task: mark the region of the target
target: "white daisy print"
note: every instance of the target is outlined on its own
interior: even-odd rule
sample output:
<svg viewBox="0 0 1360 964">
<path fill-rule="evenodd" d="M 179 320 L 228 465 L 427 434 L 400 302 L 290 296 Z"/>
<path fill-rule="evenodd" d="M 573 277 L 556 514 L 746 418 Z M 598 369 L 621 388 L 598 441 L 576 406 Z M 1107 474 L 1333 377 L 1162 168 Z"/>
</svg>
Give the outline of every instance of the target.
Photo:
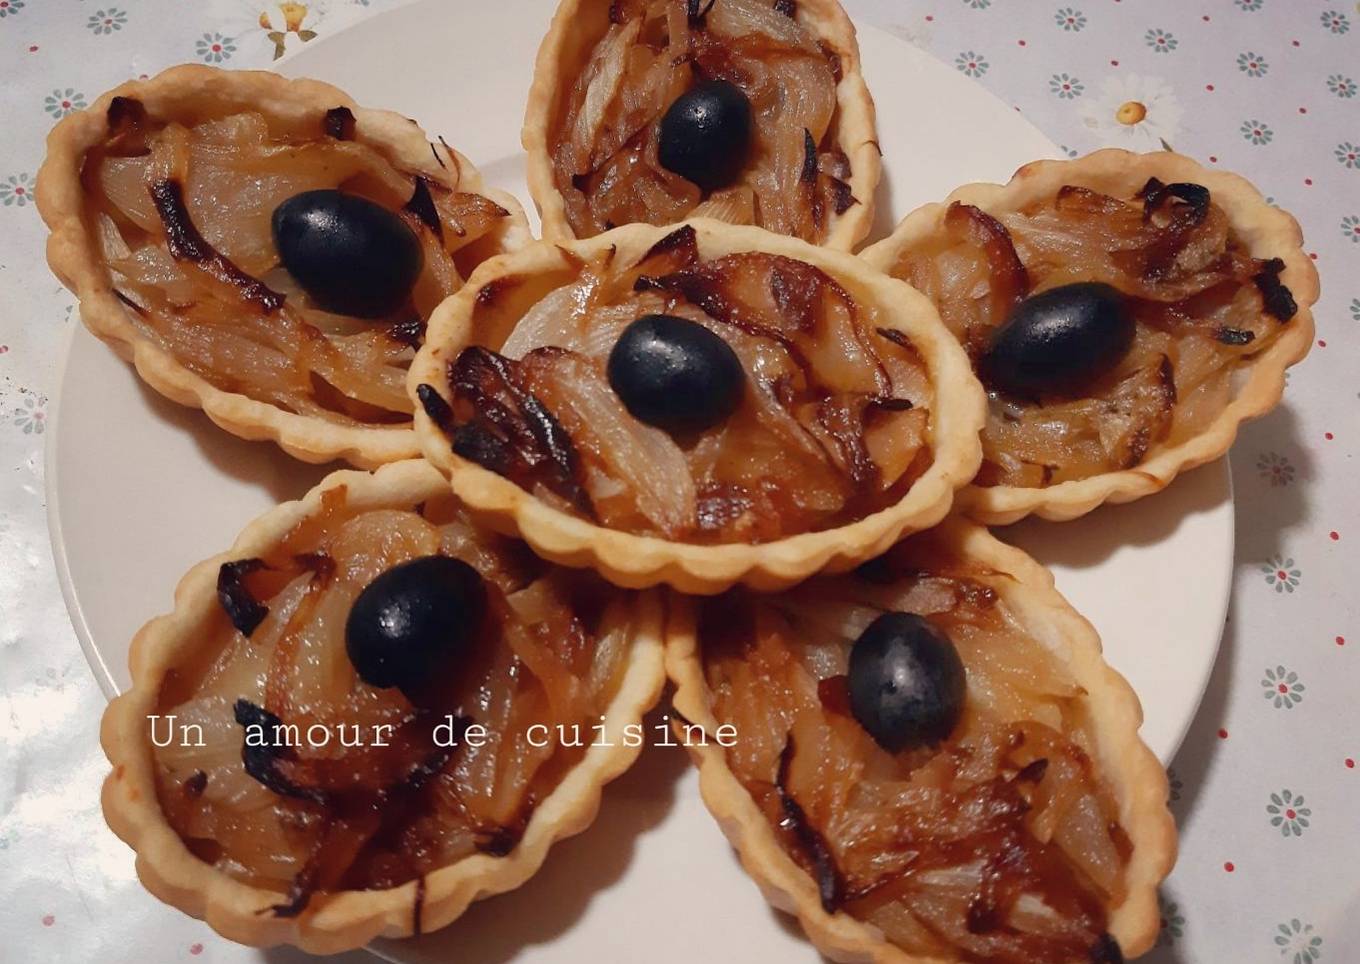
<svg viewBox="0 0 1360 964">
<path fill-rule="evenodd" d="M 307 3 L 272 0 L 262 3 L 255 0 L 235 0 L 236 13 L 227 15 L 214 25 L 223 35 L 232 38 L 237 47 L 245 54 L 255 55 L 261 49 L 272 50 L 273 59 L 279 59 L 286 52 L 295 51 L 315 38 L 321 25 L 326 22 L 333 0 L 313 0 Z"/>
<path fill-rule="evenodd" d="M 1087 98 L 1082 114 L 1084 125 L 1107 143 L 1147 150 L 1165 147 L 1176 137 L 1183 115 L 1183 110 L 1171 86 L 1161 78 L 1134 74 L 1108 76 L 1095 96 Z"/>
</svg>

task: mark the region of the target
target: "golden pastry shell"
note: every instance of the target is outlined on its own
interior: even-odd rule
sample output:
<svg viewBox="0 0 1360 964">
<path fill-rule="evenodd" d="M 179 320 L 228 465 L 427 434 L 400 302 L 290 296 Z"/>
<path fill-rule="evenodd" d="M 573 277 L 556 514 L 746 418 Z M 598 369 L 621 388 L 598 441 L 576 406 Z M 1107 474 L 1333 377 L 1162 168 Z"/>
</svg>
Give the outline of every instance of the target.
<svg viewBox="0 0 1360 964">
<path fill-rule="evenodd" d="M 528 190 L 542 221 L 542 236 L 548 240 L 569 240 L 576 236 L 566 217 L 565 203 L 554 179 L 552 166 L 553 134 L 559 127 L 572 88 L 610 24 L 609 11 L 612 0 L 561 0 L 537 55 L 521 139 L 528 156 L 527 171 Z M 875 196 L 881 176 L 881 152 L 877 139 L 874 103 L 864 80 L 855 27 L 837 0 L 798 0 L 795 18 L 839 58 L 841 75 L 836 87 L 837 144 L 849 160 L 851 173 L 848 184 L 857 203 L 833 218 L 822 246 L 850 252 L 868 234 L 873 221 Z"/>
<path fill-rule="evenodd" d="M 1175 863 L 1177 832 L 1167 805 L 1168 779 L 1159 761 L 1137 735 L 1143 716 L 1139 700 L 1127 681 L 1104 661 L 1097 631 L 1057 592 L 1052 574 L 1026 554 L 999 541 L 984 528 L 955 515 L 919 538 L 934 540 L 975 567 L 1026 631 L 1055 654 L 1087 694 L 1082 698 L 1094 732 L 1094 760 L 1119 805 L 1120 822 L 1134 847 L 1124 876 L 1128 896 L 1110 912 L 1108 928 L 1127 956 L 1134 957 L 1152 947 L 1159 930 L 1157 888 Z M 687 750 L 698 769 L 702 797 L 741 859 L 743 866 L 773 906 L 796 917 L 815 946 L 831 960 L 865 964 L 952 964 L 945 960 L 915 956 L 888 942 L 877 928 L 841 911 L 830 915 L 823 909 L 817 883 L 783 849 L 766 817 L 726 763 L 725 750 L 714 741 L 687 741 Z M 675 690 L 672 703 L 677 714 L 713 733 L 718 725 L 699 652 L 692 603 L 673 594 L 668 603 L 666 665 Z"/>
<path fill-rule="evenodd" d="M 416 123 L 393 112 L 362 108 L 338 88 L 315 80 L 286 78 L 268 71 L 232 71 L 201 65 L 184 65 L 169 69 L 149 79 L 130 81 L 100 96 L 88 109 L 68 115 L 50 133 L 36 188 L 37 206 L 50 231 L 46 254 L 53 273 L 79 298 L 81 317 L 88 329 L 134 365 L 139 375 L 155 390 L 179 404 L 202 409 L 214 423 L 233 434 L 249 440 L 270 439 L 297 459 L 317 464 L 339 458 L 364 468 L 418 455 L 417 443 L 409 426 L 346 426 L 286 410 L 276 405 L 215 387 L 139 332 L 116 295 L 95 234 L 84 217 L 85 197 L 81 177 L 86 153 L 107 137 L 107 111 L 115 96 L 139 99 L 154 118 L 254 110 L 285 124 L 313 122 L 328 109 L 345 106 L 355 115 L 355 139 L 377 147 L 407 170 L 423 172 L 443 184 L 456 171 L 459 190 L 484 195 L 511 213 L 487 245 L 496 253 L 515 249 L 530 239 L 521 205 L 510 195 L 487 187 L 470 160 L 442 143 L 433 146 Z"/>
<path fill-rule="evenodd" d="M 1229 404 L 1203 432 L 1171 447 L 1155 446 L 1138 466 L 1040 488 L 971 486 L 959 494 L 958 505 L 981 523 L 1006 525 L 1032 513 L 1059 522 L 1082 516 L 1102 504 L 1129 502 L 1164 489 L 1178 474 L 1221 457 L 1229 450 L 1242 423 L 1272 410 L 1281 400 L 1287 368 L 1303 359 L 1312 345 L 1314 327 L 1311 309 L 1320 292 L 1317 270 L 1302 248 L 1302 231 L 1293 217 L 1269 203 L 1251 183 L 1236 174 L 1205 168 L 1190 158 L 1168 151 L 1139 154 L 1117 149 L 1104 149 L 1074 160 L 1039 160 L 1020 167 L 1007 184 L 975 183 L 958 188 L 942 202 L 925 205 L 908 215 L 888 237 L 859 253 L 874 268 L 890 273 L 905 249 L 938 230 L 950 203 L 972 204 L 987 212 L 1014 211 L 1050 198 L 1064 185 L 1075 184 L 1119 197 L 1131 197 L 1153 176 L 1165 182 L 1191 182 L 1204 185 L 1228 218 L 1233 230 L 1256 258 L 1281 258 L 1286 265 L 1279 278 L 1293 293 L 1299 309 L 1278 337 L 1264 350 L 1241 362 Z"/>
<path fill-rule="evenodd" d="M 933 525 L 947 514 L 955 491 L 975 475 L 981 456 L 979 433 L 984 417 L 985 398 L 962 350 L 927 299 L 912 287 L 869 268 L 857 258 L 749 226 L 736 226 L 704 218 L 683 222 L 694 227 L 702 257 L 713 258 L 735 252 L 756 251 L 786 256 L 816 266 L 848 288 L 856 299 L 869 299 L 880 311 L 879 324 L 902 331 L 923 357 L 934 392 L 930 410 L 933 463 L 899 503 L 838 528 L 799 534 L 763 544 L 697 545 L 608 529 L 548 505 L 509 480 L 454 454 L 447 436 L 417 405 L 416 430 L 425 456 L 450 478 L 454 493 L 489 527 L 524 538 L 540 556 L 567 566 L 590 567 L 619 586 L 638 588 L 664 583 L 686 592 L 712 595 L 740 582 L 761 590 L 781 589 L 823 570 L 843 571 L 886 550 L 898 537 Z M 558 243 L 540 242 L 482 264 L 461 291 L 448 299 L 432 314 L 424 345 L 411 366 L 407 384 L 414 398 L 418 384 L 432 384 L 448 401 L 447 367 L 462 350 L 488 334 L 470 330 L 476 302 L 484 289 L 494 293 L 500 280 L 564 272 L 609 250 L 626 264 L 639 260 L 655 243 L 679 227 L 635 224 L 621 227 L 590 239 Z"/>
<path fill-rule="evenodd" d="M 281 894 L 241 882 L 196 857 L 168 823 L 157 799 L 154 758 L 146 717 L 155 712 L 163 679 L 197 643 L 200 630 L 217 611 L 216 578 L 222 562 L 259 556 L 278 543 L 298 522 L 320 510 L 322 492 L 344 485 L 348 506 L 364 509 L 409 507 L 447 492 L 446 480 L 424 461 L 412 460 L 383 466 L 375 474 L 346 470 L 331 474 L 299 501 L 282 504 L 248 525 L 230 551 L 192 567 L 177 587 L 173 612 L 150 621 L 134 637 L 128 657 L 134 685 L 106 708 L 100 738 L 113 770 L 103 785 L 102 804 L 108 826 L 137 852 L 136 871 L 144 886 L 160 899 L 208 923 L 226 938 L 249 945 L 295 944 L 312 953 L 329 954 L 360 947 L 378 937 L 403 937 L 444 927 L 463 913 L 472 901 L 517 888 L 538 870 L 553 842 L 586 830 L 598 811 L 603 786 L 626 770 L 641 752 L 621 738 L 626 726 L 637 724 L 658 699 L 664 680 L 662 630 L 664 601 L 654 593 L 638 595 L 629 604 L 635 632 L 624 678 L 603 719 L 609 739 L 597 741 L 535 810 L 518 845 L 504 858 L 477 853 L 396 888 L 317 894 L 301 916 L 286 919 L 267 912 Z"/>
</svg>

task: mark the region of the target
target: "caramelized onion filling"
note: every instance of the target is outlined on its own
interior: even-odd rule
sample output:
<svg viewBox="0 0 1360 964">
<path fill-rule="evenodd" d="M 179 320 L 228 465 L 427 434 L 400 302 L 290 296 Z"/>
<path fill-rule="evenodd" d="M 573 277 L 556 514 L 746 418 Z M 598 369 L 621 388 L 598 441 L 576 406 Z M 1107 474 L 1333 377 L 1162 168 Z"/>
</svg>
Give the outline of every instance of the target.
<svg viewBox="0 0 1360 964">
<path fill-rule="evenodd" d="M 486 197 L 458 190 L 459 176 L 435 153 L 437 175 L 407 170 L 379 147 L 356 138 L 354 114 L 342 106 L 290 126 L 253 111 L 153 119 L 139 100 L 120 96 L 109 105 L 107 139 L 87 154 L 83 169 L 87 221 L 96 236 L 116 292 L 140 333 L 215 387 L 342 425 L 403 424 L 410 420 L 411 404 L 404 390 L 405 373 L 431 310 L 456 289 L 478 258 L 478 243 L 503 223 L 510 213 Z M 271 229 L 271 215 L 287 199 L 316 189 L 340 189 L 397 212 L 418 237 L 425 262 L 406 302 L 388 317 L 364 320 L 321 310 L 282 267 Z"/>
<path fill-rule="evenodd" d="M 566 206 L 566 216 L 577 237 L 588 237 L 625 223 L 668 224 L 694 215 L 756 225 L 815 242 L 825 238 L 831 219 L 859 201 L 851 195 L 849 159 L 837 145 L 839 59 L 797 16 L 794 2 L 771 3 L 762 0 L 612 0 L 609 28 L 576 78 L 549 144 L 554 178 Z M 671 104 L 697 83 L 716 80 L 737 85 L 751 103 L 755 133 L 749 159 L 736 182 L 708 192 L 663 166 L 658 157 L 661 118 Z"/>
<path fill-rule="evenodd" d="M 876 311 L 818 268 L 786 257 L 750 251 L 702 260 L 692 227 L 684 226 L 664 238 L 635 265 L 617 264 L 613 250 L 549 282 L 509 278 L 480 291 L 471 326 L 481 344 L 465 349 L 449 367 L 447 394 L 420 385 L 418 396 L 457 454 L 497 473 L 553 504 L 619 530 L 699 543 L 762 542 L 844 524 L 896 503 L 931 464 L 930 413 L 933 397 L 923 360 L 902 332 L 881 325 Z M 695 322 L 722 338 L 738 357 L 746 381 L 738 407 L 723 422 L 702 431 L 671 433 L 639 420 L 624 405 L 606 375 L 606 359 L 626 328 L 640 318 L 658 313 Z"/>
<path fill-rule="evenodd" d="M 584 747 L 535 737 L 560 725 L 590 726 L 605 713 L 623 678 L 629 626 L 610 606 L 605 587 L 591 576 L 546 568 L 520 544 L 475 530 L 449 496 L 408 509 L 352 510 L 341 486 L 324 494 L 322 512 L 301 522 L 268 557 L 225 563 L 218 581 L 221 610 L 202 631 L 191 658 L 168 674 L 158 700 L 154 727 L 157 793 L 168 820 L 193 852 L 240 880 L 281 893 L 273 912 L 287 917 L 302 912 L 315 892 L 394 887 L 477 852 L 501 856 L 513 851 L 535 809 L 586 751 Z M 396 688 L 378 689 L 362 681 L 346 654 L 345 624 L 356 597 L 376 576 L 407 560 L 438 553 L 472 565 L 484 580 L 489 605 L 469 656 L 435 675 L 413 701 Z"/>
<path fill-rule="evenodd" d="M 783 848 L 818 884 L 823 906 L 874 925 L 907 953 L 934 958 L 1013 962 L 1119 960 L 1117 946 L 1107 934 L 1108 909 L 1122 902 L 1131 843 L 1118 821 L 1118 806 L 1092 761 L 1094 737 L 1079 687 L 1061 661 L 1027 634 L 990 583 L 997 574 L 977 571 L 931 535 L 914 537 L 851 576 L 813 581 L 792 594 L 761 596 L 740 591 L 700 601 L 699 643 L 715 717 L 739 735 L 726 761 L 767 818 Z M 889 610 L 922 615 L 949 637 L 967 669 L 967 694 L 963 717 L 944 743 L 889 753 L 854 719 L 846 694 L 850 647 L 870 623 Z"/>
<path fill-rule="evenodd" d="M 1019 210 L 989 212 L 957 202 L 949 207 L 938 230 L 904 250 L 891 271 L 932 298 L 946 324 L 978 363 L 997 329 L 1022 299 L 1042 291 L 1083 281 L 1109 284 L 1127 296 L 1137 327 L 1132 346 L 1114 370 L 1099 376 L 1078 396 L 1020 397 L 993 388 L 978 485 L 1040 487 L 1139 466 L 1153 450 L 1177 445 L 1203 432 L 1231 401 L 1235 370 L 1270 345 L 1298 310 L 1291 293 L 1278 279 L 1284 263 L 1253 257 L 1205 186 L 1187 183 L 1165 184 L 1153 177 L 1133 198 L 1117 198 L 1072 184 Z"/>
</svg>

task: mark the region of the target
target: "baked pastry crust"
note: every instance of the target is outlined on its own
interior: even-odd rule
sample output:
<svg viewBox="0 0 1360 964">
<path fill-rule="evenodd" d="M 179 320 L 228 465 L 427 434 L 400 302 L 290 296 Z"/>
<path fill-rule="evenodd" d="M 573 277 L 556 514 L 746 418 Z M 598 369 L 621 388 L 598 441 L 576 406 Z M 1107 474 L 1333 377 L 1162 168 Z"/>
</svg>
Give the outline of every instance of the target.
<svg viewBox="0 0 1360 964">
<path fill-rule="evenodd" d="M 820 571 L 844 571 L 884 551 L 903 534 L 932 526 L 947 514 L 956 489 L 973 476 L 982 457 L 978 434 L 984 418 L 985 398 L 961 348 L 945 328 L 927 299 L 908 285 L 871 270 L 856 258 L 752 227 L 697 218 L 683 223 L 693 226 L 705 259 L 748 250 L 776 254 L 809 263 L 844 283 L 859 298 L 869 297 L 885 310 L 884 323 L 903 332 L 923 358 L 935 396 L 930 409 L 933 463 L 899 503 L 844 526 L 796 535 L 762 544 L 695 545 L 608 529 L 548 505 L 512 481 L 452 453 L 448 438 L 419 405 L 416 414 L 416 431 L 426 457 L 450 478 L 453 490 L 480 522 L 526 540 L 540 556 L 567 566 L 592 568 L 617 585 L 635 589 L 664 582 L 684 592 L 713 595 L 739 582 L 761 590 L 784 588 Z M 612 248 L 624 262 L 636 261 L 677 227 L 634 224 L 589 239 L 558 244 L 542 242 L 482 264 L 459 293 L 445 301 L 430 319 L 425 343 L 412 364 L 407 385 L 414 398 L 421 383 L 434 385 L 448 401 L 447 368 L 463 349 L 487 334 L 470 330 L 473 311 L 479 298 L 494 296 L 503 279 L 563 272 Z"/>
<path fill-rule="evenodd" d="M 930 533 L 989 576 L 980 576 L 1037 641 L 1056 653 L 1086 694 L 1082 699 L 1096 739 L 1095 760 L 1118 801 L 1121 824 L 1134 847 L 1125 869 L 1127 897 L 1110 912 L 1108 927 L 1126 956 L 1135 957 L 1152 947 L 1159 930 L 1157 887 L 1175 863 L 1178 833 L 1167 806 L 1168 780 L 1160 763 L 1137 735 L 1144 716 L 1137 696 L 1127 681 L 1103 660 L 1097 631 L 1057 592 L 1052 574 L 1025 553 L 996 539 L 987 529 L 953 515 Z M 817 882 L 782 848 L 767 818 L 728 765 L 724 749 L 713 741 L 688 741 L 687 749 L 699 771 L 701 795 L 769 903 L 796 918 L 820 952 L 835 961 L 882 964 L 950 964 L 945 960 L 915 956 L 886 941 L 878 929 L 843 912 L 828 914 L 823 908 Z M 677 714 L 712 733 L 718 725 L 697 644 L 694 609 L 674 594 L 668 604 L 666 668 L 675 689 L 672 702 Z"/>
<path fill-rule="evenodd" d="M 138 331 L 114 291 L 108 270 L 101 263 L 97 239 L 83 216 L 84 198 L 81 175 L 85 154 L 106 137 L 108 108 L 116 96 L 139 99 L 153 116 L 170 116 L 211 108 L 259 111 L 284 123 L 301 122 L 335 107 L 348 107 L 355 118 L 355 139 L 378 146 L 407 169 L 446 179 L 448 170 L 458 172 L 460 189 L 487 197 L 511 213 L 505 225 L 494 230 L 489 246 L 497 252 L 515 249 L 530 238 L 522 207 L 510 194 L 487 187 L 471 161 L 442 143 L 433 146 L 416 123 L 393 112 L 361 108 L 342 90 L 312 79 L 288 79 L 268 71 L 228 71 L 201 65 L 174 66 L 150 79 L 128 82 L 102 95 L 88 109 L 68 116 L 49 133 L 46 158 L 38 176 L 35 200 L 50 231 L 46 256 L 55 275 L 79 298 L 81 317 L 88 329 L 134 365 L 140 376 L 160 393 L 180 404 L 200 408 L 218 425 L 241 438 L 273 440 L 292 456 L 316 464 L 339 458 L 365 468 L 417 455 L 418 449 L 409 426 L 338 426 L 237 393 L 221 390 L 193 372 Z"/>
<path fill-rule="evenodd" d="M 553 179 L 550 138 L 566 107 L 566 99 L 575 80 L 609 25 L 610 0 L 562 0 L 537 54 L 521 140 L 528 154 L 527 177 L 529 193 L 540 215 L 544 240 L 569 240 L 576 237 L 567 219 L 564 200 Z M 855 27 L 837 0 L 798 0 L 795 19 L 807 27 L 840 59 L 841 77 L 836 86 L 838 144 L 851 163 L 850 190 L 858 202 L 834 218 L 822 246 L 849 252 L 867 235 L 873 222 L 875 197 L 881 174 L 881 151 L 877 138 L 874 102 L 864 80 Z"/>
<path fill-rule="evenodd" d="M 958 504 L 973 517 L 987 524 L 1006 525 L 1033 513 L 1050 520 L 1063 521 L 1082 516 L 1105 502 L 1126 503 L 1161 490 L 1182 472 L 1217 459 L 1228 451 L 1242 423 L 1270 411 L 1281 400 L 1287 368 L 1303 359 L 1312 345 L 1314 328 L 1311 306 L 1319 297 L 1319 274 L 1302 248 L 1302 231 L 1292 216 L 1268 203 L 1254 186 L 1239 175 L 1207 169 L 1188 157 L 1170 152 L 1138 154 L 1117 149 L 1104 149 L 1071 161 L 1039 160 L 1019 168 L 1007 184 L 975 183 L 958 188 L 942 202 L 925 205 L 908 215 L 889 237 L 865 249 L 859 255 L 877 270 L 891 271 L 904 250 L 939 228 L 950 203 L 961 202 L 989 212 L 1018 210 L 1038 200 L 1051 197 L 1064 185 L 1073 184 L 1121 197 L 1133 196 L 1152 176 L 1169 183 L 1189 181 L 1207 187 L 1236 234 L 1256 257 L 1283 259 L 1280 281 L 1291 290 L 1299 311 L 1268 347 L 1237 366 L 1230 403 L 1203 432 L 1173 446 L 1156 446 L 1138 466 L 1040 488 L 971 486 L 959 494 Z"/>
<path fill-rule="evenodd" d="M 463 913 L 472 901 L 516 888 L 537 871 L 552 843 L 588 828 L 598 811 L 603 785 L 626 770 L 641 752 L 621 739 L 625 726 L 638 723 L 659 696 L 663 684 L 662 601 L 655 593 L 638 596 L 633 613 L 638 627 L 628 668 L 603 720 L 608 736 L 590 747 L 580 761 L 536 807 L 517 846 L 504 858 L 478 853 L 395 888 L 316 894 L 305 912 L 292 918 L 267 913 L 280 894 L 241 882 L 196 857 L 168 822 L 157 799 L 154 758 L 145 720 L 155 709 L 163 680 L 196 645 L 196 631 L 217 609 L 216 579 L 222 562 L 257 556 L 280 542 L 298 522 L 320 511 L 322 493 L 344 485 L 347 505 L 364 509 L 411 506 L 447 491 L 447 482 L 424 461 L 410 460 L 385 466 L 372 474 L 344 470 L 330 475 L 299 501 L 282 504 L 247 526 L 230 551 L 192 567 L 177 587 L 173 612 L 150 621 L 134 636 L 128 657 L 134 685 L 106 708 L 101 727 L 101 742 L 113 769 L 103 785 L 102 804 L 108 826 L 137 852 L 136 868 L 142 883 L 158 898 L 206 922 L 227 938 L 257 947 L 291 943 L 313 953 L 334 953 L 359 947 L 380 936 L 403 937 L 444 927 Z"/>
</svg>

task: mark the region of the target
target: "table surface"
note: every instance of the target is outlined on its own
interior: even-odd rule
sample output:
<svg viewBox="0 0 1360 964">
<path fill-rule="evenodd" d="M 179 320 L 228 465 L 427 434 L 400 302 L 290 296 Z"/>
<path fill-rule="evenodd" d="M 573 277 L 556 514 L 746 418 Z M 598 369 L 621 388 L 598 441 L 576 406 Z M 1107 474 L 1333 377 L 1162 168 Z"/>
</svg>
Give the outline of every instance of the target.
<svg viewBox="0 0 1360 964">
<path fill-rule="evenodd" d="M 1233 602 L 1209 692 L 1169 775 L 1182 836 L 1180 862 L 1163 890 L 1163 928 L 1154 962 L 1284 961 L 1295 964 L 1360 959 L 1360 701 L 1356 700 L 1360 635 L 1351 542 L 1360 539 L 1360 514 L 1352 491 L 1360 426 L 1355 360 L 1360 332 L 1360 6 L 1347 0 L 1072 0 L 1071 4 L 1005 0 L 846 0 L 850 12 L 928 50 L 1012 103 L 1073 156 L 1106 144 L 1151 150 L 1167 144 L 1206 163 L 1242 172 L 1300 220 L 1324 281 L 1315 350 L 1293 374 L 1285 405 L 1243 431 L 1234 452 L 1238 545 Z M 0 0 L 0 458 L 0 921 L 6 961 L 296 961 L 304 955 L 241 949 L 150 898 L 134 880 L 131 853 L 105 829 L 98 812 L 98 787 L 106 766 L 96 741 L 104 701 L 73 638 L 57 586 L 45 524 L 42 473 L 46 414 L 74 304 L 40 257 L 45 233 L 31 199 L 49 125 L 117 83 L 185 60 L 254 67 L 382 9 L 397 0 L 332 0 L 307 4 L 236 0 L 119 0 Z M 1146 108 L 1142 121 L 1128 127 L 1115 116 L 1130 101 Z"/>
</svg>

